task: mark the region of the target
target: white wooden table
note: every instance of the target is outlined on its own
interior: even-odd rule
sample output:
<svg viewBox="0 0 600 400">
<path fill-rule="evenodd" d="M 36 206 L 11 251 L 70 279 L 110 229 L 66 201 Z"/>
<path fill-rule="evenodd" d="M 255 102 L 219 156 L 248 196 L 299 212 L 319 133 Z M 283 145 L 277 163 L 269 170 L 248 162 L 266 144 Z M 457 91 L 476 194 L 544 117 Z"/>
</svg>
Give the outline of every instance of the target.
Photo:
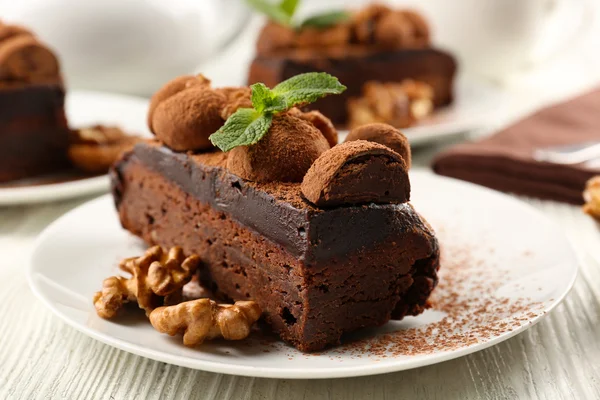
<svg viewBox="0 0 600 400">
<path fill-rule="evenodd" d="M 132 355 L 95 341 L 67 326 L 52 315 L 33 295 L 27 285 L 24 272 L 35 237 L 46 225 L 63 213 L 89 199 L 80 199 L 70 202 L 30 207 L 0 208 L 0 399 L 61 399 L 294 399 L 426 399 L 600 399 L 600 266 L 590 254 L 600 253 L 600 229 L 576 207 L 533 200 L 528 200 L 565 228 L 580 257 L 580 273 L 574 288 L 565 301 L 537 326 L 499 345 L 465 357 L 433 366 L 384 375 L 358 378 L 314 381 L 256 379 L 223 375 L 181 368 Z M 572 52 L 534 73 L 524 74 L 510 81 L 511 109 L 508 118 L 521 114 L 551 100 L 580 91 L 600 81 L 600 26 L 595 26 L 589 41 L 573 44 Z M 426 165 L 438 147 L 415 152 L 415 164 Z"/>
</svg>

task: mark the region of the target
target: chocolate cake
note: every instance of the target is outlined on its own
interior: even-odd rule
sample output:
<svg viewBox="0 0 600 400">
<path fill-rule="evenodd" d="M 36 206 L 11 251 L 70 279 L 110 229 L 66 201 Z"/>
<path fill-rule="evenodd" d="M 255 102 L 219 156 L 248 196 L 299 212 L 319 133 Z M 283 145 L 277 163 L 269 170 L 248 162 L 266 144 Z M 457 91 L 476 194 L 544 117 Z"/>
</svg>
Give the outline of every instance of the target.
<svg viewBox="0 0 600 400">
<path fill-rule="evenodd" d="M 391 320 L 421 313 L 427 305 L 427 299 L 436 285 L 439 262 L 438 243 L 430 227 L 408 202 L 410 194 L 406 157 L 386 146 L 364 140 L 356 133 L 352 141 L 330 147 L 323 136 L 314 138 L 321 143 L 305 154 L 318 151 L 306 168 L 291 159 L 281 169 L 294 171 L 302 167 L 304 178 L 264 170 L 262 174 L 250 173 L 268 163 L 286 162 L 267 154 L 271 151 L 286 152 L 277 146 L 278 134 L 286 142 L 296 141 L 293 129 L 300 127 L 308 133 L 320 135 L 317 125 L 310 124 L 296 111 L 274 114 L 271 127 L 257 144 L 239 147 L 243 152 L 206 149 L 201 152 L 178 152 L 157 141 L 138 144 L 113 167 L 111 177 L 114 200 L 123 227 L 149 244 L 166 247 L 181 246 L 186 254 L 196 254 L 201 258 L 200 281 L 222 298 L 237 300 L 254 300 L 262 309 L 265 320 L 281 338 L 303 351 L 315 351 L 339 343 L 344 333 L 367 327 L 379 326 Z M 174 86 L 171 82 L 153 100 L 150 126 L 161 126 L 159 119 L 168 114 L 174 118 L 169 131 L 182 129 L 176 103 L 164 100 L 184 91 L 184 98 L 201 96 L 195 84 Z M 246 156 L 254 161 L 244 164 L 249 178 L 243 178 L 232 171 Z M 156 130 L 157 139 L 171 137 Z M 201 108 L 186 109 L 191 113 L 201 112 Z M 265 158 L 257 160 L 256 148 Z M 204 85 L 202 91 L 216 91 Z M 203 106 L 212 107 L 214 102 L 207 102 Z"/>
<path fill-rule="evenodd" d="M 0 21 L 0 182 L 4 182 L 29 177 L 62 169 L 68 167 L 67 150 L 69 143 L 69 133 L 64 111 L 64 91 L 56 57 L 27 30 L 18 26 L 4 25 Z"/>
<path fill-rule="evenodd" d="M 360 48 L 344 52 L 343 56 L 312 54 L 308 55 L 304 52 L 296 52 L 283 55 L 259 56 L 251 63 L 248 83 L 263 82 L 269 85 L 274 85 L 297 74 L 314 71 L 325 72 L 340 77 L 340 81 L 351 82 L 346 92 L 340 96 L 321 99 L 312 106 L 328 116 L 337 125 L 345 125 L 348 120 L 346 102 L 352 98 L 361 96 L 363 84 L 371 81 L 392 82 L 401 82 L 408 78 L 429 84 L 434 90 L 434 105 L 438 107 L 450 104 L 453 98 L 453 82 L 457 64 L 448 53 L 431 48 L 423 49 L 407 49 L 390 52 L 384 51 L 373 51 Z"/>
<path fill-rule="evenodd" d="M 337 125 L 347 126 L 349 116 L 346 105 L 352 98 L 360 97 L 364 86 L 367 82 L 398 83 L 408 79 L 429 84 L 434 90 L 433 102 L 435 107 L 447 105 L 453 101 L 453 84 L 457 66 L 454 57 L 447 52 L 431 47 L 429 26 L 420 14 L 407 10 L 394 10 L 382 5 L 375 4 L 357 12 L 347 21 L 325 28 L 303 27 L 296 29 L 271 21 L 265 25 L 257 41 L 257 54 L 250 67 L 248 79 L 249 84 L 261 82 L 271 86 L 298 74 L 315 71 L 325 72 L 335 76 L 348 85 L 348 90 L 341 95 L 322 99 L 311 106 L 326 115 Z"/>
</svg>

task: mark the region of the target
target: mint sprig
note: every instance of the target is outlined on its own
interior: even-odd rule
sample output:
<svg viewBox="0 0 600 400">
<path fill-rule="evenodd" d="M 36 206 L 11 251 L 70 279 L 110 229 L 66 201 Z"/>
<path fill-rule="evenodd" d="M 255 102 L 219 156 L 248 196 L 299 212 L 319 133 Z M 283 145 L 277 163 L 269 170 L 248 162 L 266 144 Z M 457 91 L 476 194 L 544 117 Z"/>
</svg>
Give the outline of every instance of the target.
<svg viewBox="0 0 600 400">
<path fill-rule="evenodd" d="M 309 27 L 314 27 L 319 29 L 323 29 L 336 24 L 346 21 L 351 17 L 350 13 L 346 11 L 335 10 L 333 11 L 325 12 L 325 13 L 312 16 L 306 19 L 301 23 L 300 28 Z"/>
<path fill-rule="evenodd" d="M 320 98 L 330 94 L 340 94 L 347 88 L 341 84 L 337 78 L 326 73 L 307 73 L 295 76 L 277 85 L 273 88 L 272 93 L 284 102 L 286 110 L 298 104 L 308 104 L 314 102 Z M 274 111 L 284 111 L 283 109 Z"/>
<path fill-rule="evenodd" d="M 272 121 L 272 115 L 258 112 L 251 108 L 240 108 L 233 114 L 228 119 L 223 126 L 216 132 L 210 136 L 211 142 L 223 151 L 228 151 L 239 146 L 255 144 L 261 139 L 268 130 Z"/>
<path fill-rule="evenodd" d="M 315 72 L 297 75 L 277 85 L 272 89 L 261 83 L 251 85 L 252 90 L 251 101 L 254 108 L 241 108 L 231 115 L 220 129 L 209 137 L 210 141 L 221 150 L 225 152 L 239 146 L 245 146 L 256 144 L 268 132 L 272 122 L 273 115 L 288 110 L 296 105 L 312 103 L 320 98 L 330 94 L 339 94 L 346 90 L 345 86 L 340 83 L 338 79 L 328 74 Z"/>
<path fill-rule="evenodd" d="M 271 2 L 268 0 L 247 0 L 247 3 L 257 11 L 265 15 L 270 19 L 282 25 L 287 26 L 293 29 L 300 29 L 306 27 L 314 27 L 319 29 L 323 29 L 347 20 L 351 17 L 349 12 L 338 10 L 328 11 L 321 14 L 314 15 L 302 21 L 295 21 L 294 16 L 299 4 L 299 0 L 282 0 L 277 3 Z"/>
</svg>

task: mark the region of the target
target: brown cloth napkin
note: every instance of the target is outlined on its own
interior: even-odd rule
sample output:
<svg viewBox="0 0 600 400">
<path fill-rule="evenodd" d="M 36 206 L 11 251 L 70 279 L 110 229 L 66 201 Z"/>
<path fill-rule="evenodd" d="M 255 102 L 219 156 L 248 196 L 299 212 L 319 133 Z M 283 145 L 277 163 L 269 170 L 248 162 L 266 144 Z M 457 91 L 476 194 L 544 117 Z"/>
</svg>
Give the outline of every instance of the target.
<svg viewBox="0 0 600 400">
<path fill-rule="evenodd" d="M 583 204 L 582 194 L 587 180 L 594 175 L 600 175 L 600 167 L 591 168 L 583 164 L 569 166 L 537 161 L 533 158 L 533 150 L 541 148 L 600 141 L 600 88 L 574 99 L 543 109 L 496 134 L 478 142 L 458 145 L 438 155 L 433 164 L 434 171 L 440 174 L 468 181 L 503 191 L 576 204 Z"/>
</svg>

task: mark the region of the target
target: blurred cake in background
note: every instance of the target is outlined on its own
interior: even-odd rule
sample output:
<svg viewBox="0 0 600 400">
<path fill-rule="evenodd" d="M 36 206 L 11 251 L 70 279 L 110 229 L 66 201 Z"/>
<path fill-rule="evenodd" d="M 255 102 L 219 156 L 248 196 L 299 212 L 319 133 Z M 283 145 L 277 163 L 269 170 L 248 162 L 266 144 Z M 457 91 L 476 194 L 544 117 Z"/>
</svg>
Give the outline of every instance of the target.
<svg viewBox="0 0 600 400">
<path fill-rule="evenodd" d="M 351 122 L 350 109 L 356 110 L 357 102 L 351 98 L 369 97 L 369 85 L 374 85 L 378 82 L 386 87 L 387 94 L 402 92 L 406 87 L 396 85 L 410 79 L 431 88 L 431 102 L 434 108 L 450 104 L 453 99 L 453 83 L 457 67 L 453 56 L 432 46 L 429 25 L 422 15 L 410 10 L 397 10 L 381 4 L 374 4 L 353 12 L 338 11 L 312 17 L 299 24 L 293 22 L 293 10 L 287 10 L 289 18 L 280 17 L 286 10 L 274 11 L 262 1 L 252 1 L 255 7 L 269 15 L 269 20 L 260 33 L 256 46 L 256 57 L 250 66 L 248 83 L 263 82 L 270 87 L 301 72 L 322 71 L 336 76 L 348 85 L 348 90 L 340 96 L 326 97 L 313 105 L 330 117 L 335 124 L 345 126 Z M 398 101 L 411 97 L 410 93 L 400 93 Z M 407 119 L 397 126 L 405 127 Z M 373 120 L 381 121 L 380 117 Z"/>
<path fill-rule="evenodd" d="M 65 90 L 57 56 L 29 30 L 21 26 L 0 23 L 0 184 L 30 178 L 46 177 L 52 180 L 59 175 L 65 180 L 76 179 L 82 175 L 105 174 L 114 160 L 126 150 L 141 138 L 127 135 L 120 128 L 99 126 L 73 130 L 69 128 L 65 112 Z M 35 184 L 26 180 L 22 184 Z M 42 183 L 39 179 L 36 184 Z"/>
<path fill-rule="evenodd" d="M 20 26 L 3 24 L 0 20 L 0 182 L 26 178 L 40 174 L 64 169 L 68 166 L 67 149 L 69 145 L 69 132 L 64 110 L 64 101 L 65 95 L 57 57 L 28 30 Z"/>
</svg>

